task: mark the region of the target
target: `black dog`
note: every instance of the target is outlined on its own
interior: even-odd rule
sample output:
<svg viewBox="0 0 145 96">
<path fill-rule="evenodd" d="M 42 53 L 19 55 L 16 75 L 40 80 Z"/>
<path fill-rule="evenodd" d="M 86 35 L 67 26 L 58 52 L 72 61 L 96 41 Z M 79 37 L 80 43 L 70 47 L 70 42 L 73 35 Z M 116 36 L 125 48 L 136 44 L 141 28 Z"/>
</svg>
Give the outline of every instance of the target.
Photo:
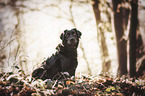
<svg viewBox="0 0 145 96">
<path fill-rule="evenodd" d="M 77 59 L 77 48 L 79 43 L 79 39 L 81 35 L 81 32 L 74 28 L 74 29 L 69 30 L 65 30 L 64 33 L 61 34 L 60 39 L 62 40 L 62 44 L 59 44 L 57 48 L 56 47 L 57 51 L 55 54 L 52 55 L 52 56 L 42 63 L 43 64 L 42 67 L 39 68 L 33 71 L 32 76 L 32 77 L 37 78 L 44 79 L 42 80 L 47 79 L 54 79 L 54 78 L 58 73 L 63 72 L 67 72 L 71 75 L 69 76 L 75 76 L 75 71 L 78 64 Z"/>
</svg>

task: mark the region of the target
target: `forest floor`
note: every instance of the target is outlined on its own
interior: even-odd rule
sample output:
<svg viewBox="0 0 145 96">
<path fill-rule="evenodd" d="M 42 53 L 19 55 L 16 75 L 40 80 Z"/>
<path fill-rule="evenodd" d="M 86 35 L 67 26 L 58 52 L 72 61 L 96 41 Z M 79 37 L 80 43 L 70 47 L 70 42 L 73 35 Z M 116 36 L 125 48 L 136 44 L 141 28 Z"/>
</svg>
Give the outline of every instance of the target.
<svg viewBox="0 0 145 96">
<path fill-rule="evenodd" d="M 36 80 L 29 75 L 23 74 L 25 73 L 21 70 L 19 70 L 18 74 L 10 72 L 8 73 L 1 73 L 0 76 L 0 96 L 51 96 L 97 96 L 107 95 L 116 96 L 136 96 L 145 94 L 145 78 L 143 77 L 139 79 L 131 78 L 125 77 L 127 76 L 123 76 L 120 78 L 114 78 L 110 76 L 104 75 L 106 74 L 101 74 L 98 76 L 92 77 L 94 76 L 89 76 L 73 77 L 69 77 L 69 75 L 67 72 L 61 73 L 57 80 L 52 80 L 48 79 L 44 80 L 38 79 Z M 60 80 L 58 79 L 63 78 Z"/>
</svg>

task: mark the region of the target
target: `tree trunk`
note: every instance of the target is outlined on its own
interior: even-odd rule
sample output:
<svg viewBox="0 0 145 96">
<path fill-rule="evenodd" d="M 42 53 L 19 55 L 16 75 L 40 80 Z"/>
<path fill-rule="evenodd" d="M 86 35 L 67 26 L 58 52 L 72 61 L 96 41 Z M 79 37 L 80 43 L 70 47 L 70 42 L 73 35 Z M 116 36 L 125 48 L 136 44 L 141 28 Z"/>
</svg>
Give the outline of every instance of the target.
<svg viewBox="0 0 145 96">
<path fill-rule="evenodd" d="M 113 5 L 114 17 L 114 23 L 115 31 L 117 42 L 118 59 L 119 66 L 118 70 L 118 74 L 119 76 L 126 75 L 127 73 L 127 55 L 126 40 L 122 39 L 124 34 L 123 21 L 123 14 L 122 7 L 118 8 L 118 5 L 122 3 L 124 1 L 122 0 L 112 0 Z"/>
<path fill-rule="evenodd" d="M 136 76 L 136 34 L 138 23 L 138 0 L 134 0 L 136 1 L 132 0 L 131 3 L 131 9 L 132 7 L 131 16 L 131 20 L 130 31 L 129 38 L 130 42 L 129 44 L 130 46 L 129 55 L 130 59 L 129 57 L 130 65 L 130 75 L 131 77 Z"/>
<path fill-rule="evenodd" d="M 100 47 L 101 52 L 102 66 L 102 72 L 109 72 L 110 67 L 111 63 L 111 60 L 107 59 L 109 58 L 108 49 L 107 47 L 105 34 L 103 28 L 102 27 L 104 26 L 99 26 L 99 24 L 103 24 L 103 20 L 102 22 L 100 14 L 101 13 L 99 8 L 100 0 L 92 0 L 94 1 L 93 8 L 96 20 L 97 27 L 97 31 L 98 35 L 97 36 Z"/>
</svg>

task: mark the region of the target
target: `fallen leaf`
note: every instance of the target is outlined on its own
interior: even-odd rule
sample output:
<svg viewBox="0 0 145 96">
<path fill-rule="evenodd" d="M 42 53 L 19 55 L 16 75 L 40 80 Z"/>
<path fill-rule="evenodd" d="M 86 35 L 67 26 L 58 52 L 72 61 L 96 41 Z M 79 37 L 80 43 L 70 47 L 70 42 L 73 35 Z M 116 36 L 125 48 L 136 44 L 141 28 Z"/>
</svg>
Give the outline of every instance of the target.
<svg viewBox="0 0 145 96">
<path fill-rule="evenodd" d="M 75 84 L 75 82 L 68 80 L 70 81 L 66 81 L 66 85 Z"/>
</svg>

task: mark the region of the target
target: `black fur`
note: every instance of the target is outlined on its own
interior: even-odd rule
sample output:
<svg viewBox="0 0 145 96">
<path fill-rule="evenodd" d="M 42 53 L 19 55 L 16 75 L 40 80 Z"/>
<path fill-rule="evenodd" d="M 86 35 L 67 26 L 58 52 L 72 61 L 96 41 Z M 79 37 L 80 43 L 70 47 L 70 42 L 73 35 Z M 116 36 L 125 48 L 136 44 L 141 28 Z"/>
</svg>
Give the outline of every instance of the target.
<svg viewBox="0 0 145 96">
<path fill-rule="evenodd" d="M 79 39 L 81 35 L 81 32 L 74 28 L 74 29 L 69 30 L 65 30 L 64 33 L 61 34 L 60 39 L 62 40 L 62 44 L 59 44 L 57 48 L 56 48 L 57 50 L 58 51 L 54 54 L 49 58 L 45 61 L 43 62 L 41 67 L 33 71 L 32 76 L 32 77 L 37 78 L 44 79 L 42 80 L 47 79 L 54 79 L 54 78 L 58 73 L 63 72 L 67 72 L 71 75 L 69 76 L 75 76 L 75 71 L 78 64 L 77 57 L 77 48 L 79 43 Z"/>
</svg>

